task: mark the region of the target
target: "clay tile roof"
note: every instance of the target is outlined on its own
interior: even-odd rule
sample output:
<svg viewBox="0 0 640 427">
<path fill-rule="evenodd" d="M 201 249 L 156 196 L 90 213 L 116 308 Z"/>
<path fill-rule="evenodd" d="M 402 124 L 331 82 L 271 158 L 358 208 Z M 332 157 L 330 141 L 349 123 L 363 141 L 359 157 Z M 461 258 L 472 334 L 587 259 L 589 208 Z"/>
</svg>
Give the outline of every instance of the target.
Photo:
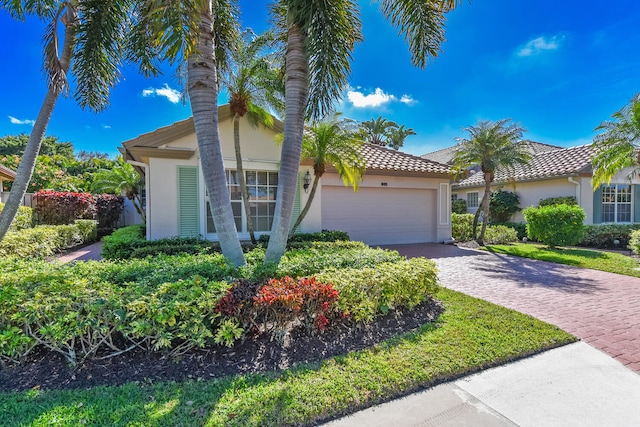
<svg viewBox="0 0 640 427">
<path fill-rule="evenodd" d="M 455 153 L 458 148 L 458 144 L 453 146 L 428 153 L 421 156 L 423 158 L 446 164 L 452 164 Z M 531 141 L 526 141 L 525 144 L 528 151 L 534 155 L 539 153 L 561 149 L 562 147 Z"/>
<path fill-rule="evenodd" d="M 363 155 L 366 160 L 366 166 L 367 170 L 406 172 L 417 173 L 440 174 L 449 174 L 452 172 L 449 166 L 441 163 L 415 156 L 395 150 L 368 143 L 363 144 Z"/>
<path fill-rule="evenodd" d="M 13 178 L 14 180 L 16 176 L 16 172 L 2 165 L 0 165 L 0 178 L 12 180 Z"/>
<path fill-rule="evenodd" d="M 511 169 L 498 169 L 495 174 L 494 183 L 505 183 L 513 180 L 517 181 L 526 181 L 574 175 L 580 173 L 590 173 L 592 157 L 594 152 L 591 144 L 563 149 L 558 149 L 551 151 L 544 151 L 533 156 L 528 166 L 517 166 Z M 457 187 L 474 187 L 484 185 L 483 173 L 476 173 L 456 184 Z"/>
</svg>

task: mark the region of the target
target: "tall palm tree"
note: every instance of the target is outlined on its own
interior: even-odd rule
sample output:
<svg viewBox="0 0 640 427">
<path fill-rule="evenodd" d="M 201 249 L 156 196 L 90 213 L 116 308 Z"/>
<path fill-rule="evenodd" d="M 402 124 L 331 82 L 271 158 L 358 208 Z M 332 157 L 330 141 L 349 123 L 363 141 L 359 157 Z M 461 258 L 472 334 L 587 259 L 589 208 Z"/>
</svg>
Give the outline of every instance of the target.
<svg viewBox="0 0 640 427">
<path fill-rule="evenodd" d="M 304 0 L 276 0 L 273 10 L 279 27 L 286 35 L 286 80 L 285 93 L 286 107 L 284 133 L 278 191 L 273 224 L 265 261 L 278 263 L 285 250 L 294 203 L 305 118 L 317 119 L 323 117 L 330 110 L 346 85 L 355 44 L 362 40 L 359 12 L 356 0 L 328 0 L 320 2 Z M 379 10 L 408 42 L 413 64 L 425 68 L 428 58 L 437 56 L 444 41 L 445 13 L 453 9 L 461 0 L 425 0 L 418 2 L 407 0 L 378 0 Z"/>
<path fill-rule="evenodd" d="M 637 175 L 640 167 L 640 93 L 634 96 L 627 105 L 612 115 L 612 120 L 602 122 L 595 130 L 604 132 L 594 137 L 593 146 L 596 152 L 593 161 L 593 173 L 592 184 L 595 190 L 602 184 L 609 183 L 615 174 L 628 167 L 633 167 L 632 175 Z"/>
<path fill-rule="evenodd" d="M 477 126 L 470 126 L 464 129 L 469 133 L 469 139 L 458 138 L 458 145 L 454 157 L 454 167 L 460 171 L 475 165 L 479 165 L 484 177 L 485 187 L 484 193 L 481 203 L 481 208 L 475 212 L 473 228 L 473 237 L 482 245 L 489 216 L 489 206 L 491 187 L 497 168 L 511 168 L 517 165 L 526 165 L 529 161 L 531 156 L 527 148 L 526 141 L 522 140 L 524 129 L 516 123 L 510 123 L 512 119 L 503 119 L 495 122 L 485 121 L 479 121 Z M 476 239 L 478 219 L 481 212 L 483 219 L 480 235 Z"/>
<path fill-rule="evenodd" d="M 389 133 L 387 144 L 390 148 L 397 150 L 403 146 L 405 141 L 407 137 L 413 135 L 417 135 L 413 128 L 405 128 L 404 124 L 400 126 L 391 130 Z"/>
<path fill-rule="evenodd" d="M 299 226 L 308 212 L 313 201 L 320 180 L 329 165 L 334 167 L 346 185 L 351 185 L 356 192 L 365 172 L 366 164 L 362 152 L 362 146 L 363 142 L 356 130 L 356 125 L 353 120 L 341 119 L 341 113 L 336 113 L 327 119 L 315 123 L 308 127 L 303 138 L 302 149 L 302 159 L 310 158 L 313 162 L 314 179 L 309 196 L 298 218 L 292 228 L 292 232 Z"/>
<path fill-rule="evenodd" d="M 386 146 L 392 131 L 398 128 L 398 124 L 392 121 L 386 119 L 381 116 L 377 118 L 361 122 L 360 125 L 361 132 L 369 143 L 381 146 Z"/>
<path fill-rule="evenodd" d="M 123 193 L 132 203 L 134 207 L 144 222 L 146 222 L 146 217 L 141 197 L 140 190 L 144 185 L 144 179 L 135 169 L 131 164 L 127 163 L 120 156 L 115 166 L 110 169 L 101 169 L 94 174 L 91 190 L 97 193 L 107 193 L 119 195 Z"/>
<path fill-rule="evenodd" d="M 251 125 L 255 127 L 261 125 L 268 127 L 273 127 L 273 117 L 270 113 L 269 108 L 280 112 L 284 110 L 284 86 L 282 77 L 281 68 L 278 63 L 278 58 L 271 49 L 273 38 L 271 34 L 256 36 L 252 30 L 246 30 L 237 46 L 232 49 L 228 69 L 221 74 L 221 84 L 229 93 L 229 103 L 233 118 L 234 140 L 237 174 L 247 221 L 247 227 L 252 243 L 256 243 L 250 212 L 249 197 L 245 179 L 241 152 L 239 120 L 246 115 Z"/>
<path fill-rule="evenodd" d="M 152 57 L 159 54 L 173 63 L 187 62 L 187 88 L 192 111 L 204 181 L 211 201 L 210 209 L 223 254 L 237 267 L 246 263 L 238 236 L 233 215 L 220 142 L 217 103 L 219 90 L 218 67 L 225 66 L 229 48 L 235 45 L 239 36 L 238 19 L 238 10 L 234 0 L 200 0 L 196 1 L 144 0 L 136 3 L 138 20 L 134 33 L 147 35 L 151 42 L 134 44 L 132 50 L 134 55 L 142 58 L 141 62 L 144 70 L 155 67 Z"/>
<path fill-rule="evenodd" d="M 70 0 L 66 1 L 50 0 L 33 1 L 29 0 L 0 0 L 0 7 L 16 19 L 24 20 L 32 16 L 48 22 L 43 35 L 44 49 L 44 70 L 47 76 L 47 91 L 20 162 L 12 188 L 4 209 L 0 215 L 0 240 L 3 239 L 22 201 L 35 167 L 36 160 L 49 122 L 57 100 L 61 94 L 69 92 L 68 73 L 73 73 L 76 81 L 74 96 L 81 107 L 99 111 L 107 107 L 110 89 L 115 85 L 118 75 L 118 69 L 122 63 L 126 37 L 126 31 L 129 21 L 131 1 L 105 0 Z M 59 34 L 63 37 L 61 44 Z M 60 32 L 62 23 L 64 30 Z"/>
</svg>

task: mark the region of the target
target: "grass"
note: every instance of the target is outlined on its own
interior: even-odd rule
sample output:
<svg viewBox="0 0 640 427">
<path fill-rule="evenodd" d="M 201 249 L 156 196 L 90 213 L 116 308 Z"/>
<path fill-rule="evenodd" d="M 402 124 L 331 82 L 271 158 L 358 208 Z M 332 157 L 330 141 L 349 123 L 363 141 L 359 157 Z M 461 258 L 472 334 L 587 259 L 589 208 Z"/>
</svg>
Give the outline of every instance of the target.
<svg viewBox="0 0 640 427">
<path fill-rule="evenodd" d="M 97 387 L 86 390 L 33 390 L 17 393 L 0 394 L 0 426 L 104 426 L 270 426 L 311 424 L 341 415 L 482 369 L 575 341 L 574 337 L 558 328 L 526 315 L 442 287 L 435 296 L 445 304 L 446 310 L 436 323 L 426 325 L 417 331 L 387 341 L 372 348 L 329 359 L 319 363 L 299 366 L 279 373 L 256 374 L 215 379 L 151 384 L 131 384 L 115 387 Z"/>
<path fill-rule="evenodd" d="M 511 245 L 487 245 L 485 249 L 491 252 L 517 256 L 575 266 L 636 277 L 640 277 L 640 262 L 636 259 L 619 253 L 602 251 L 588 249 L 568 248 L 560 248 L 552 249 L 540 244 L 525 244 L 520 243 Z"/>
</svg>

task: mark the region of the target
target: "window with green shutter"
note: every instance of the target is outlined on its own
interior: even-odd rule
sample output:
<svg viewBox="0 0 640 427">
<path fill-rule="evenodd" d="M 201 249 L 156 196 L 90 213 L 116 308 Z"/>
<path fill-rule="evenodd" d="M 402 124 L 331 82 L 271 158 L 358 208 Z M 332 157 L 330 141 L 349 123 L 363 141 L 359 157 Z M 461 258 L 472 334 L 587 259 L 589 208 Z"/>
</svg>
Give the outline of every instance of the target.
<svg viewBox="0 0 640 427">
<path fill-rule="evenodd" d="M 194 237 L 200 235 L 199 181 L 198 168 L 194 166 L 177 166 L 178 186 L 178 232 L 180 237 Z"/>
</svg>

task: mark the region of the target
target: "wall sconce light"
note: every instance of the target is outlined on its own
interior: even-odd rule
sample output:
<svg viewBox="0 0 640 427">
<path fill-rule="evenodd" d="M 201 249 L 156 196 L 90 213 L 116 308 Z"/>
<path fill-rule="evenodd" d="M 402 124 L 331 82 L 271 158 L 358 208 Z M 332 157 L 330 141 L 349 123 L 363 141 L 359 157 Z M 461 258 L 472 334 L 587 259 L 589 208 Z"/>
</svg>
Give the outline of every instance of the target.
<svg viewBox="0 0 640 427">
<path fill-rule="evenodd" d="M 308 190 L 312 179 L 309 170 L 307 170 L 305 175 L 304 176 L 303 181 L 303 186 L 305 193 L 308 193 Z"/>
</svg>

